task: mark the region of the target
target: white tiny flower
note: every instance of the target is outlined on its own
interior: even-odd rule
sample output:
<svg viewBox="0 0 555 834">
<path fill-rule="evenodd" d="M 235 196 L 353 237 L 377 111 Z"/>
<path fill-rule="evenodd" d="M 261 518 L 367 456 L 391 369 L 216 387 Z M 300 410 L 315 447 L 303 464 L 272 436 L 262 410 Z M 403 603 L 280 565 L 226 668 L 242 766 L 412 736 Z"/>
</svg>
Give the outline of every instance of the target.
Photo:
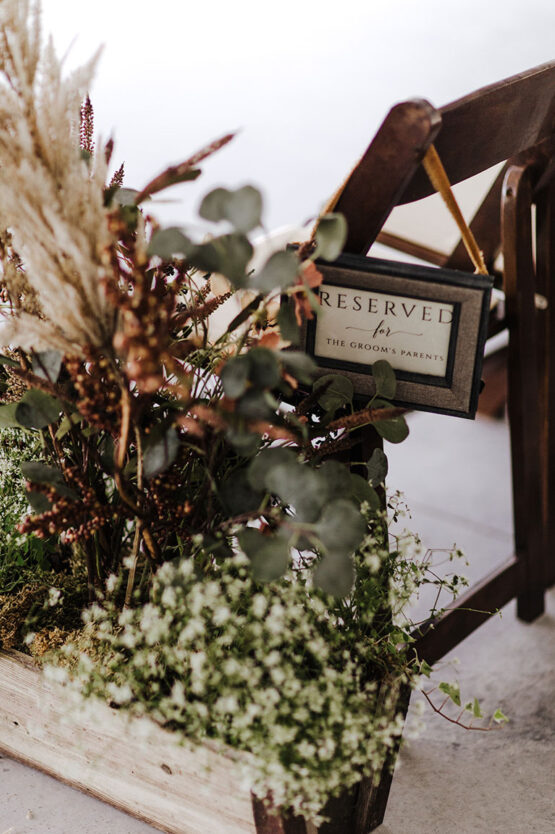
<svg viewBox="0 0 555 834">
<path fill-rule="evenodd" d="M 54 587 L 50 587 L 48 594 L 48 606 L 52 607 L 56 606 L 62 599 L 61 590 Z"/>
</svg>

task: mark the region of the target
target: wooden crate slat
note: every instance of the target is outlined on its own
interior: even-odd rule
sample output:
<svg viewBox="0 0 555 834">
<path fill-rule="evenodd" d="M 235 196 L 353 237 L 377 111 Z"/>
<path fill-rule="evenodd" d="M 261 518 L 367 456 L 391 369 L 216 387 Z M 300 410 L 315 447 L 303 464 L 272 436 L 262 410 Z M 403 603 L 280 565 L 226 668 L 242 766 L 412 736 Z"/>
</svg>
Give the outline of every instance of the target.
<svg viewBox="0 0 555 834">
<path fill-rule="evenodd" d="M 59 687 L 46 681 L 37 669 L 21 654 L 0 652 L 0 748 L 3 752 L 52 775 L 172 834 L 256 834 L 250 791 L 242 783 L 237 764 L 232 758 L 205 747 L 191 749 L 176 744 L 169 733 L 146 719 L 127 719 L 115 710 L 100 704 L 88 715 L 75 716 L 75 709 L 67 693 Z"/>
</svg>

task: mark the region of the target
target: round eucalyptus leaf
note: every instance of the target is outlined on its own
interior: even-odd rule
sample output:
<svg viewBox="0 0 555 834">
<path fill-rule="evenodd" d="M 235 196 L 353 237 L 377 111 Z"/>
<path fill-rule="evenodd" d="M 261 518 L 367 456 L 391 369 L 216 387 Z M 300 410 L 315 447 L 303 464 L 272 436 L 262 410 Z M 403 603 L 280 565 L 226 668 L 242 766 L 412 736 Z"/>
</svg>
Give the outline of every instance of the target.
<svg viewBox="0 0 555 834">
<path fill-rule="evenodd" d="M 255 388 L 250 388 L 237 400 L 236 413 L 248 419 L 255 420 L 265 420 L 270 418 L 274 414 L 273 400 L 268 394 L 268 392 Z"/>
<path fill-rule="evenodd" d="M 225 509 L 233 516 L 239 515 L 256 510 L 260 506 L 264 493 L 254 489 L 250 486 L 245 469 L 237 469 L 229 475 L 221 485 L 219 491 L 219 497 Z"/>
<path fill-rule="evenodd" d="M 239 455 L 246 457 L 251 457 L 255 455 L 261 444 L 261 440 L 260 436 L 253 432 L 245 431 L 238 431 L 230 428 L 226 432 L 226 439 Z"/>
<path fill-rule="evenodd" d="M 409 427 L 403 415 L 384 420 L 377 421 L 373 425 L 380 436 L 392 443 L 399 443 L 405 440 L 409 433 Z"/>
<path fill-rule="evenodd" d="M 288 372 L 300 382 L 304 384 L 311 384 L 318 366 L 311 357 L 304 353 L 299 351 L 281 350 L 276 353 Z"/>
<path fill-rule="evenodd" d="M 234 191 L 223 188 L 215 189 L 205 196 L 200 205 L 199 214 L 202 218 L 215 222 L 223 220 L 228 220 L 238 233 L 248 233 L 260 225 L 263 204 L 260 192 L 252 186 L 248 185 Z"/>
<path fill-rule="evenodd" d="M 21 471 L 26 480 L 34 483 L 52 485 L 59 483 L 63 483 L 63 474 L 61 470 L 55 467 L 36 461 L 26 461 L 21 464 Z"/>
<path fill-rule="evenodd" d="M 226 396 L 232 399 L 238 399 L 247 389 L 250 370 L 250 364 L 248 356 L 240 356 L 229 359 L 221 370 L 220 375 L 224 392 Z"/>
<path fill-rule="evenodd" d="M 32 491 L 28 492 L 26 496 L 30 506 L 34 513 L 38 515 L 49 511 L 53 506 L 50 500 L 42 492 Z"/>
<path fill-rule="evenodd" d="M 192 255 L 196 248 L 192 241 L 177 227 L 169 227 L 164 229 L 159 229 L 153 234 L 148 247 L 148 254 L 152 256 L 155 255 L 165 259 L 170 259 L 176 256 L 187 256 Z"/>
<path fill-rule="evenodd" d="M 243 288 L 248 285 L 247 268 L 254 251 L 248 239 L 242 234 L 234 233 L 215 238 L 209 243 L 197 248 L 197 253 L 205 249 L 205 247 L 210 247 L 211 256 L 217 255 L 218 265 L 209 271 L 218 271 L 230 280 L 235 288 Z"/>
<path fill-rule="evenodd" d="M 62 470 L 37 461 L 26 461 L 21 464 L 21 471 L 25 479 L 32 483 L 41 484 L 45 484 L 54 488 L 59 495 L 77 500 L 79 497 L 76 491 L 66 485 L 64 480 Z"/>
<path fill-rule="evenodd" d="M 381 448 L 375 448 L 367 464 L 368 478 L 371 486 L 375 487 L 383 484 L 388 473 L 388 461 L 387 457 Z"/>
<path fill-rule="evenodd" d="M 333 261 L 337 259 L 341 253 L 345 244 L 347 237 L 347 222 L 344 216 L 338 213 L 330 213 L 322 217 L 319 222 L 316 233 L 316 238 L 317 248 L 316 252 L 317 256 L 329 261 Z"/>
<path fill-rule="evenodd" d="M 248 355 L 249 361 L 249 379 L 256 387 L 273 389 L 278 385 L 281 379 L 280 367 L 274 352 L 266 348 L 259 347 L 251 350 Z"/>
<path fill-rule="evenodd" d="M 334 412 L 342 406 L 352 403 L 354 392 L 352 381 L 346 377 L 335 374 L 327 374 L 318 378 L 313 386 L 316 391 L 321 388 L 325 389 L 318 399 L 318 403 L 326 412 Z"/>
<path fill-rule="evenodd" d="M 61 410 L 61 403 L 55 398 L 37 389 L 30 389 L 24 396 L 17 406 L 15 414 L 17 422 L 25 428 L 41 429 L 55 422 L 59 417 Z"/>
<path fill-rule="evenodd" d="M 387 399 L 392 399 L 395 397 L 397 382 L 395 373 L 390 363 L 385 360 L 378 360 L 372 364 L 372 375 L 374 379 L 376 388 L 376 394 Z"/>
<path fill-rule="evenodd" d="M 129 206 L 134 207 L 136 204 L 136 199 L 139 194 L 139 191 L 135 189 L 121 187 L 116 190 L 113 196 L 114 201 L 121 206 Z"/>
<path fill-rule="evenodd" d="M 10 404 L 0 405 L 0 428 L 8 428 L 21 427 L 20 424 L 16 418 L 16 413 L 19 403 L 8 403 Z"/>
<path fill-rule="evenodd" d="M 319 474 L 326 479 L 328 487 L 328 494 L 330 498 L 348 495 L 351 490 L 351 474 L 348 467 L 338 461 L 332 460 L 328 460 L 321 465 L 318 470 Z"/>
<path fill-rule="evenodd" d="M 268 491 L 278 496 L 284 503 L 292 506 L 295 510 L 298 521 L 309 523 L 316 521 L 324 504 L 328 497 L 328 487 L 326 479 L 308 465 L 300 463 L 296 461 L 280 463 L 272 467 L 265 479 Z"/>
<path fill-rule="evenodd" d="M 257 189 L 249 184 L 234 191 L 230 192 L 225 205 L 225 219 L 229 220 L 233 226 L 238 232 L 247 233 L 261 225 L 261 218 L 263 206 L 262 195 Z"/>
<path fill-rule="evenodd" d="M 170 428 L 160 437 L 146 447 L 143 458 L 143 474 L 146 479 L 150 479 L 164 471 L 174 462 L 177 456 L 179 448 L 179 438 L 175 428 Z"/>
<path fill-rule="evenodd" d="M 272 581 L 282 576 L 288 567 L 290 558 L 290 550 L 287 541 L 280 537 L 263 535 L 252 527 L 239 532 L 238 539 L 241 548 L 250 560 L 254 578 L 259 581 L 264 582 Z"/>
<path fill-rule="evenodd" d="M 299 263 L 298 256 L 292 251 L 286 250 L 284 251 L 279 251 L 270 256 L 263 268 L 254 276 L 253 282 L 254 286 L 263 292 L 268 293 L 275 289 L 284 289 L 294 284 L 296 278 L 298 273 Z"/>
<path fill-rule="evenodd" d="M 352 589 L 355 577 L 355 573 L 352 558 L 344 553 L 327 553 L 321 560 L 316 567 L 314 573 L 314 579 L 315 585 L 325 592 L 336 597 L 344 597 L 348 595 Z"/>
<path fill-rule="evenodd" d="M 198 213 L 201 218 L 214 222 L 218 222 L 225 219 L 225 207 L 226 201 L 230 192 L 226 188 L 219 187 L 206 194 L 202 200 Z"/>
<path fill-rule="evenodd" d="M 351 493 L 355 501 L 359 505 L 366 501 L 374 514 L 381 509 L 381 503 L 378 495 L 374 488 L 370 485 L 366 479 L 357 474 L 351 473 L 350 478 L 350 483 Z"/>
<path fill-rule="evenodd" d="M 248 479 L 249 483 L 253 489 L 261 491 L 271 491 L 267 481 L 267 476 L 273 467 L 281 464 L 296 463 L 296 456 L 292 450 L 278 447 L 263 449 L 253 460 L 250 464 L 248 470 Z"/>
<path fill-rule="evenodd" d="M 329 552 L 350 554 L 357 548 L 366 533 L 367 528 L 365 520 L 352 502 L 343 498 L 339 498 L 326 505 L 316 526 L 316 533 L 325 548 Z"/>
</svg>

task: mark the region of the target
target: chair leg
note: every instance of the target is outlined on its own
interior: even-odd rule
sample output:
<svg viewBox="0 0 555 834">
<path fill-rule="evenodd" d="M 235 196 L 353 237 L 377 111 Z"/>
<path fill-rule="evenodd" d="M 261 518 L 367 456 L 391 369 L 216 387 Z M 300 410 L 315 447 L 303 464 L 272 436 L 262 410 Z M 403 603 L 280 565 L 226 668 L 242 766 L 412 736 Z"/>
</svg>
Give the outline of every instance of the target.
<svg viewBox="0 0 555 834">
<path fill-rule="evenodd" d="M 531 212 L 532 192 L 528 170 L 525 166 L 510 165 L 505 176 L 502 199 L 502 225 L 507 321 L 509 330 L 508 407 L 511 436 L 515 552 L 520 565 L 520 592 L 517 598 L 517 612 L 520 619 L 530 622 L 544 612 L 544 549 L 542 498 L 542 470 L 540 443 L 539 385 L 535 300 L 535 272 L 533 262 Z"/>
<path fill-rule="evenodd" d="M 542 456 L 544 464 L 544 498 L 543 502 L 544 524 L 544 544 L 546 567 L 546 588 L 555 584 L 555 288 L 554 284 L 555 268 L 555 182 L 551 182 L 539 194 L 536 201 L 536 233 L 537 237 L 536 256 L 536 268 L 538 280 L 538 291 L 546 298 L 547 306 L 538 312 L 541 322 L 540 366 L 542 391 L 541 407 L 542 411 L 543 437 Z"/>
</svg>

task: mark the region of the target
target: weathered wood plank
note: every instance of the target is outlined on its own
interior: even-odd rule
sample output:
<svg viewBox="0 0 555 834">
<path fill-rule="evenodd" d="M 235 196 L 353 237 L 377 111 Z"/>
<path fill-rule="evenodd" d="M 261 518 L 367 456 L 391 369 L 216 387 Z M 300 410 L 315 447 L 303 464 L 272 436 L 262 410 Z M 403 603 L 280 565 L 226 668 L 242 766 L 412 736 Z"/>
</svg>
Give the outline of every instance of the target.
<svg viewBox="0 0 555 834">
<path fill-rule="evenodd" d="M 76 720 L 69 696 L 62 688 L 45 680 L 37 669 L 21 654 L 0 652 L 0 751 L 42 770 L 171 834 L 256 834 L 250 792 L 241 781 L 237 765 L 233 758 L 206 747 L 191 749 L 176 745 L 170 733 L 149 720 L 129 719 L 107 706 L 98 705 L 90 715 L 81 715 Z"/>
</svg>

